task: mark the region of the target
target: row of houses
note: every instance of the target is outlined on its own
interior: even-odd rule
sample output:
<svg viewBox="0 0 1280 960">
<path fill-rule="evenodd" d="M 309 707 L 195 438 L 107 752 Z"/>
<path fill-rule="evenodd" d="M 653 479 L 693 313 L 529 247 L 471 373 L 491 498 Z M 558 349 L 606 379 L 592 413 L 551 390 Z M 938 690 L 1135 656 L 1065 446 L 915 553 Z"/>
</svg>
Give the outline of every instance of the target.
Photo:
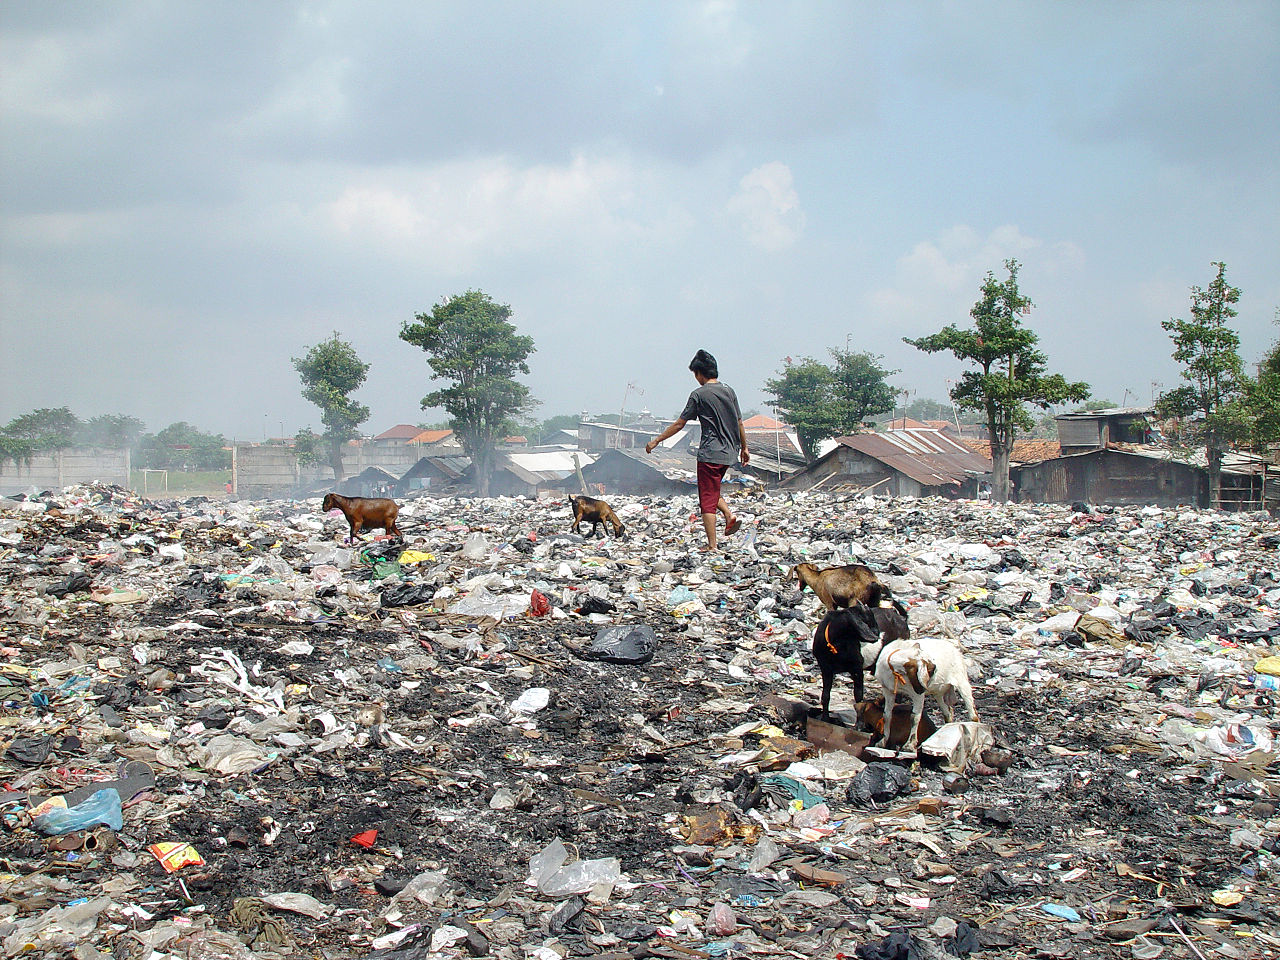
<svg viewBox="0 0 1280 960">
<path fill-rule="evenodd" d="M 730 482 L 794 491 L 815 490 L 850 493 L 981 498 L 989 495 L 991 463 L 988 442 L 967 425 L 897 419 L 880 430 L 829 440 L 814 463 L 806 463 L 796 433 L 787 425 L 764 415 L 745 420 L 752 463 L 730 472 Z M 1012 452 L 1010 478 L 1013 497 L 1023 501 L 1210 505 L 1207 469 L 1202 458 L 1172 450 L 1152 428 L 1149 408 L 1116 409 L 1058 416 L 1059 440 L 1019 439 Z M 692 424 L 648 455 L 643 448 L 665 426 L 645 412 L 622 425 L 582 417 L 577 430 L 563 430 L 547 444 L 532 447 L 526 437 L 510 437 L 500 446 L 490 484 L 490 494 L 540 496 L 567 493 L 665 495 L 696 491 L 697 424 Z M 425 430 L 403 423 L 367 441 L 356 462 L 360 469 L 339 486 L 344 494 L 408 496 L 467 493 L 475 487 L 470 460 L 451 430 Z M 1228 509 L 1255 509 L 1280 503 L 1280 467 L 1261 458 L 1231 454 L 1224 465 L 1221 499 L 1212 505 Z M 237 481 L 249 481 L 243 468 Z M 312 485 L 327 486 L 318 476 Z"/>
</svg>

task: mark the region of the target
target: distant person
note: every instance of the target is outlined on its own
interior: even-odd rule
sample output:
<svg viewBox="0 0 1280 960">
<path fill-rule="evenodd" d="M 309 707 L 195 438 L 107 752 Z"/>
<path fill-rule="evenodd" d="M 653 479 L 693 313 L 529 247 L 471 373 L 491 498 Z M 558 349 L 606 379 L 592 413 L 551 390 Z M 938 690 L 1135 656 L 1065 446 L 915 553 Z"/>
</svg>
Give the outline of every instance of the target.
<svg viewBox="0 0 1280 960">
<path fill-rule="evenodd" d="M 724 473 L 739 459 L 744 466 L 750 459 L 738 402 L 734 390 L 718 380 L 718 366 L 714 356 L 699 348 L 688 368 L 700 385 L 691 393 L 681 415 L 657 437 L 646 444 L 646 453 L 650 453 L 662 442 L 677 434 L 695 416 L 701 425 L 701 440 L 696 453 L 700 508 L 708 545 L 705 551 L 714 552 L 717 548 L 716 513 L 723 513 L 725 521 L 725 535 L 731 535 L 741 526 L 721 494 Z"/>
<path fill-rule="evenodd" d="M 232 483 L 229 480 L 225 485 L 225 492 L 227 496 L 231 495 L 233 491 Z"/>
</svg>

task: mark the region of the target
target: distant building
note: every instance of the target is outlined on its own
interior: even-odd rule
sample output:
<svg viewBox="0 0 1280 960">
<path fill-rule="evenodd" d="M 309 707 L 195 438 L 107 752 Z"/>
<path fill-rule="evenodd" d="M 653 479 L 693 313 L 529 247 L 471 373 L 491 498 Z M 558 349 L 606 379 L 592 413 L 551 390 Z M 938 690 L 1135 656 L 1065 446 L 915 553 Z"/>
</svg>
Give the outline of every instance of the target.
<svg viewBox="0 0 1280 960">
<path fill-rule="evenodd" d="M 914 496 L 977 497 L 979 483 L 990 479 L 991 461 L 969 449 L 952 436 L 931 428 L 909 428 L 837 438 L 835 447 L 808 467 L 783 481 L 780 486 L 785 489 L 853 490 L 895 496 Z"/>
<path fill-rule="evenodd" d="M 1155 444 L 1159 437 L 1152 424 L 1151 418 L 1154 412 L 1153 407 L 1133 407 L 1129 408 L 1116 408 L 1060 414 L 1055 417 L 1061 454 L 1066 455 L 1104 448 L 1113 443 L 1140 444 Z"/>
<path fill-rule="evenodd" d="M 410 424 L 398 424 L 374 437 L 371 442 L 376 446 L 383 447 L 389 447 L 404 446 L 412 442 L 415 437 L 422 432 L 420 427 Z"/>
</svg>

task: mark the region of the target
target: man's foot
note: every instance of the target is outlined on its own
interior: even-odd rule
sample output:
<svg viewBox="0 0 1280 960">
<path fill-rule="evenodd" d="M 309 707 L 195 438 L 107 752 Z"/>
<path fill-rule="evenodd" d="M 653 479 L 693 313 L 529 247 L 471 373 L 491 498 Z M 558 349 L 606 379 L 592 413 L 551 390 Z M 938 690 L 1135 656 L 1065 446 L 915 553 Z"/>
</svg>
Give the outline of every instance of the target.
<svg viewBox="0 0 1280 960">
<path fill-rule="evenodd" d="M 734 516 L 727 524 L 724 532 L 726 536 L 735 533 L 740 527 L 740 519 Z"/>
</svg>

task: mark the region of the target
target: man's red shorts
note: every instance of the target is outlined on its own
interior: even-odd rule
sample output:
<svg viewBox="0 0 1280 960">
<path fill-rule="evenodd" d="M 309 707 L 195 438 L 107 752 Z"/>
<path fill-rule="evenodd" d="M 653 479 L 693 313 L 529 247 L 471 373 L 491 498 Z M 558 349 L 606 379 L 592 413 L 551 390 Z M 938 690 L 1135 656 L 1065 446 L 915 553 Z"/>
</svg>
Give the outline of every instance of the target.
<svg viewBox="0 0 1280 960">
<path fill-rule="evenodd" d="M 722 480 L 729 465 L 706 463 L 698 460 L 697 467 L 697 479 L 701 514 L 711 514 L 716 512 L 721 493 Z"/>
</svg>

